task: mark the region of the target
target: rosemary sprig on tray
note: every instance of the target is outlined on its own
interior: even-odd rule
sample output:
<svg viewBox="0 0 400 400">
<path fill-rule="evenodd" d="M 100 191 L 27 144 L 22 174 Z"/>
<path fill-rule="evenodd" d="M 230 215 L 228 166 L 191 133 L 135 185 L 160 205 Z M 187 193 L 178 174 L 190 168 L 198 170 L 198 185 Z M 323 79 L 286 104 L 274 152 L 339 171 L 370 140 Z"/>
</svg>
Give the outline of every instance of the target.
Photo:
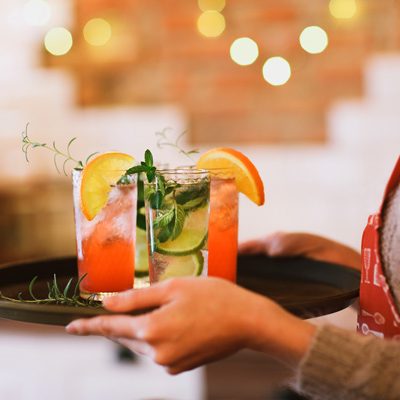
<svg viewBox="0 0 400 400">
<path fill-rule="evenodd" d="M 77 138 L 75 137 L 70 140 L 67 145 L 65 151 L 61 151 L 53 140 L 52 146 L 46 143 L 37 142 L 30 139 L 28 135 L 28 128 L 29 124 L 27 124 L 25 129 L 22 133 L 22 150 L 25 155 L 26 161 L 29 162 L 28 152 L 32 149 L 37 148 L 44 148 L 54 153 L 53 160 L 56 169 L 59 174 L 62 171 L 67 176 L 66 168 L 68 163 L 71 162 L 75 163 L 74 169 L 82 169 L 94 155 L 99 154 L 96 152 L 92 153 L 86 158 L 85 163 L 75 158 L 71 154 L 71 146 Z M 60 161 L 60 157 L 63 160 L 61 166 L 61 170 L 59 165 Z"/>
<path fill-rule="evenodd" d="M 16 303 L 41 304 L 54 304 L 78 307 L 92 307 L 97 308 L 101 307 L 101 303 L 90 297 L 87 299 L 82 299 L 79 295 L 79 285 L 86 276 L 86 274 L 81 277 L 73 287 L 73 278 L 70 278 L 64 288 L 61 288 L 57 281 L 56 274 L 54 274 L 51 282 L 47 282 L 48 294 L 46 298 L 38 298 L 34 293 L 33 288 L 38 278 L 36 275 L 29 283 L 28 289 L 31 299 L 23 299 L 21 291 L 16 298 L 13 298 L 3 295 L 0 290 L 0 300 L 4 300 Z"/>
</svg>

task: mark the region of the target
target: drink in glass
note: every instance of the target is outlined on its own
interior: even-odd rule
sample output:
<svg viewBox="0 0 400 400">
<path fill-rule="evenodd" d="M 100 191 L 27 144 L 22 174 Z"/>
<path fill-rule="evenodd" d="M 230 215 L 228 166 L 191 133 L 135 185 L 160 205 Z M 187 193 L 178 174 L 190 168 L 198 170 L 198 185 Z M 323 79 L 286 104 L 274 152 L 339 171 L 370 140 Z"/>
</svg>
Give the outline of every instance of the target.
<svg viewBox="0 0 400 400">
<path fill-rule="evenodd" d="M 135 258 L 135 274 L 134 287 L 138 289 L 150 286 L 149 273 L 149 268 L 148 251 L 146 229 L 146 224 L 144 200 L 144 188 L 143 177 L 139 173 L 137 181 L 137 222 L 136 235 Z"/>
<path fill-rule="evenodd" d="M 92 220 L 88 220 L 81 211 L 81 184 L 82 172 L 76 169 L 73 173 L 73 192 L 78 262 L 78 274 L 80 278 L 84 277 L 80 285 L 80 297 L 102 300 L 105 296 L 133 288 L 134 278 L 136 222 L 136 208 L 137 188 L 134 178 L 130 178 L 130 184 L 113 185 L 109 193 L 107 203 Z"/>
<path fill-rule="evenodd" d="M 177 169 L 175 170 L 161 170 L 152 182 L 146 181 L 144 186 L 150 268 L 150 282 L 153 283 L 173 277 L 192 276 L 207 276 L 208 266 L 207 238 L 208 234 L 210 179 L 207 171 L 192 169 Z"/>
<path fill-rule="evenodd" d="M 235 178 L 229 169 L 210 169 L 211 178 L 210 199 L 210 213 L 208 243 L 209 256 L 208 259 L 208 275 L 223 278 L 236 283 L 238 240 L 238 193 Z"/>
<path fill-rule="evenodd" d="M 135 261 L 135 271 L 134 288 L 139 289 L 147 287 L 150 285 L 149 272 L 148 249 L 147 242 L 147 238 L 146 231 L 138 227 L 137 226 L 136 233 Z"/>
</svg>

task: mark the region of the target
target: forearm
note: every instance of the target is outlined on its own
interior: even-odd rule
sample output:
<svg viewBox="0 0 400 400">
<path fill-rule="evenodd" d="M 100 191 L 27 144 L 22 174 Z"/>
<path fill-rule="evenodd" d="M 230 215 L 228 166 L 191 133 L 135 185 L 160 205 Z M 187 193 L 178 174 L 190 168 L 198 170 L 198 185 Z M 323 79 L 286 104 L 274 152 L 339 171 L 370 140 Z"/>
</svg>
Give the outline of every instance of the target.
<svg viewBox="0 0 400 400">
<path fill-rule="evenodd" d="M 307 353 L 313 340 L 316 330 L 315 326 L 292 315 L 281 308 L 281 307 L 274 303 L 263 307 L 262 304 L 252 313 L 251 321 L 246 322 L 250 328 L 248 347 L 257 351 L 263 352 L 294 369 L 296 369 L 301 361 Z M 270 300 L 260 299 L 260 303 L 269 301 Z"/>
<path fill-rule="evenodd" d="M 310 258 L 344 265 L 357 269 L 361 269 L 361 256 L 359 252 L 344 244 L 319 236 L 307 233 L 291 233 L 277 232 L 267 236 L 263 241 L 255 241 L 242 245 L 241 249 L 247 251 L 252 248 L 256 250 L 262 250 L 272 257 L 286 257 L 301 256 Z"/>
</svg>

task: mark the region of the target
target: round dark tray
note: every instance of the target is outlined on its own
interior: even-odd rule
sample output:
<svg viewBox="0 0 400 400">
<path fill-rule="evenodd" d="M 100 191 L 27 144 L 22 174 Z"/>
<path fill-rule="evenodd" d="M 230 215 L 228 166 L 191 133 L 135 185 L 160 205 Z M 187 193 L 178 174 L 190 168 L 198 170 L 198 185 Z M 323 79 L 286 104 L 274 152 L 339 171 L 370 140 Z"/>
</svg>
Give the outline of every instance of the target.
<svg viewBox="0 0 400 400">
<path fill-rule="evenodd" d="M 303 318 L 309 318 L 323 315 L 338 311 L 348 306 L 357 298 L 360 278 L 360 272 L 338 265 L 320 262 L 302 258 L 285 258 L 275 259 L 260 255 L 238 257 L 238 284 L 253 291 L 272 298 L 289 311 Z M 39 276 L 34 288 L 35 295 L 39 298 L 46 297 L 47 291 L 46 282 L 51 281 L 55 273 L 61 288 L 65 286 L 69 278 L 77 276 L 76 258 L 63 258 L 16 263 L 0 266 L 0 290 L 5 296 L 16 297 L 21 291 L 23 298 L 29 298 L 28 289 L 28 284 L 34 276 Z M 21 321 L 45 324 L 64 325 L 75 319 L 110 313 L 101 308 L 79 307 L 56 305 L 17 303 L 0 300 L 0 318 L 4 318 Z M 139 314 L 147 310 L 132 313 Z"/>
</svg>

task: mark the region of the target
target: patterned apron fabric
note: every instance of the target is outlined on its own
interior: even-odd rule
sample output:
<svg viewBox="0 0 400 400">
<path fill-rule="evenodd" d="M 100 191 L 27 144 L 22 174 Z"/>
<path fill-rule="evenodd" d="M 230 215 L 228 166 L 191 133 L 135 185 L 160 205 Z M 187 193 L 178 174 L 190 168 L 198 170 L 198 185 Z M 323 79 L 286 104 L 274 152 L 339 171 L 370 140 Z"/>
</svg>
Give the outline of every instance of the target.
<svg viewBox="0 0 400 400">
<path fill-rule="evenodd" d="M 380 250 L 380 229 L 382 225 L 382 213 L 385 202 L 388 196 L 391 192 L 400 182 L 400 156 L 385 191 L 383 201 L 379 211 L 369 217 L 367 226 L 364 231 L 362 242 L 362 268 L 360 288 L 360 305 L 357 325 L 357 329 L 361 334 L 366 335 L 372 334 L 378 337 L 400 339 L 400 314 L 394 301 L 393 295 L 387 282 L 381 261 Z"/>
</svg>

